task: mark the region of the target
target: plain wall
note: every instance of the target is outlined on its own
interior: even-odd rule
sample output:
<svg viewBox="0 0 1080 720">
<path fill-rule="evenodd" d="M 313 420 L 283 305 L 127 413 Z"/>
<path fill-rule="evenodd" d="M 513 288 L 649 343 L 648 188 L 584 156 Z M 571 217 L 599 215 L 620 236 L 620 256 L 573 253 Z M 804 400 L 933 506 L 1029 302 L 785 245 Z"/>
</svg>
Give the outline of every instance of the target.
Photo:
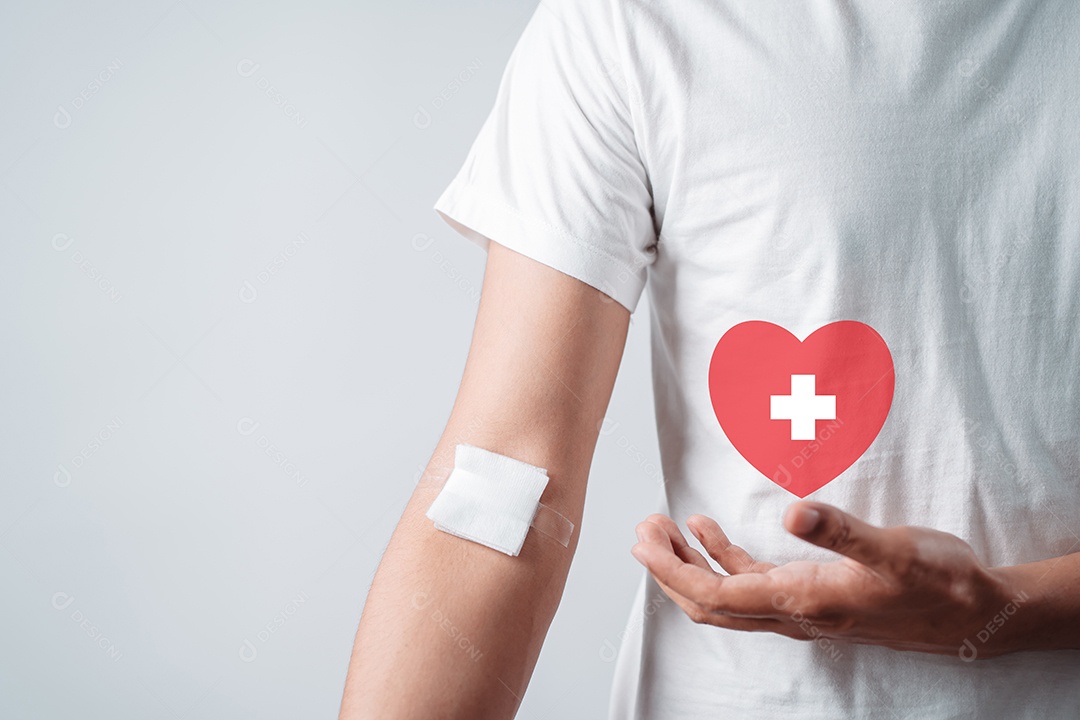
<svg viewBox="0 0 1080 720">
<path fill-rule="evenodd" d="M 7 3 L 1 13 L 0 228 L 3 247 L 0 494 L 0 718 L 334 718 L 362 602 L 390 532 L 445 423 L 460 379 L 476 311 L 485 254 L 443 223 L 430 207 L 460 165 L 494 99 L 502 67 L 536 3 L 517 0 L 263 3 L 164 2 Z M 635 524 L 655 508 L 662 487 L 648 363 L 648 302 L 643 295 L 594 462 L 581 540 L 563 601 L 518 717 L 522 719 L 604 717 L 619 641 L 642 570 L 629 553 Z"/>
</svg>

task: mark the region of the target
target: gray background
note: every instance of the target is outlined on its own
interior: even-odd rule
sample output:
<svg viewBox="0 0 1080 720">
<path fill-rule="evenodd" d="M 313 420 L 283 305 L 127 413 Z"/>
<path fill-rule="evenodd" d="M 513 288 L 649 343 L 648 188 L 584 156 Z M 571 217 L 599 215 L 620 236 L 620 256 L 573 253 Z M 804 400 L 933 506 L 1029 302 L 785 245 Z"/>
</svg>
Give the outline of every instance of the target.
<svg viewBox="0 0 1080 720">
<path fill-rule="evenodd" d="M 0 220 L 3 241 L 0 495 L 0 718 L 310 718 L 335 716 L 362 601 L 389 534 L 445 423 L 461 374 L 475 315 L 485 255 L 442 223 L 430 206 L 458 168 L 490 107 L 503 66 L 535 3 L 518 0 L 218 4 L 202 0 L 149 3 L 6 3 L 1 13 Z M 581 542 L 565 595 L 519 718 L 595 718 L 605 712 L 617 648 L 641 569 L 629 554 L 634 524 L 654 508 L 662 486 L 649 379 L 647 298 L 642 298 L 594 464 Z"/>
</svg>

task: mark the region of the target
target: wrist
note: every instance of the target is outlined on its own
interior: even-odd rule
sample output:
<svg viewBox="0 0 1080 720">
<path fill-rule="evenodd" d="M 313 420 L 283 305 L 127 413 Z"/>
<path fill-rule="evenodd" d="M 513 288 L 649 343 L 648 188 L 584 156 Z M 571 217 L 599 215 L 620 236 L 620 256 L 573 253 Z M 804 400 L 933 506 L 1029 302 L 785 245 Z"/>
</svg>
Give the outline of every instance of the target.
<svg viewBox="0 0 1080 720">
<path fill-rule="evenodd" d="M 1045 618 L 1039 607 L 1040 600 L 1037 596 L 1034 584 L 1020 565 L 987 569 L 990 580 L 987 603 L 973 635 L 969 639 L 980 657 L 988 658 L 1035 648 L 1033 644 L 1042 634 L 1040 627 Z"/>
</svg>

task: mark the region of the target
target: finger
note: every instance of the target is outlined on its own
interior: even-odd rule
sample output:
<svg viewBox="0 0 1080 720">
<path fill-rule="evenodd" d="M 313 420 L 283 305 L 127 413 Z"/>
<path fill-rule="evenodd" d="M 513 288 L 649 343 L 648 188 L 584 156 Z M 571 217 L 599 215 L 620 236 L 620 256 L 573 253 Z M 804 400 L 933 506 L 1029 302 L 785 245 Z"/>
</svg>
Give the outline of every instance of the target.
<svg viewBox="0 0 1080 720">
<path fill-rule="evenodd" d="M 665 533 L 663 542 L 658 541 L 656 535 L 663 534 L 659 527 L 651 523 L 641 523 L 653 529 L 643 528 L 643 540 L 632 547 L 631 551 L 635 558 L 648 569 L 658 583 L 669 588 L 690 602 L 705 608 L 709 607 L 710 596 L 719 589 L 721 577 L 711 570 L 684 561 L 675 554 Z"/>
<path fill-rule="evenodd" d="M 679 595 L 663 584 L 657 583 L 660 588 L 679 605 L 689 619 L 698 624 L 707 624 L 718 628 L 743 632 L 769 632 L 795 639 L 807 639 L 807 632 L 794 623 L 767 617 L 743 617 L 723 614 L 709 611 Z"/>
<path fill-rule="evenodd" d="M 757 561 L 742 548 L 731 543 L 719 525 L 712 519 L 702 515 L 694 515 L 687 519 L 687 526 L 712 558 L 718 562 L 725 571 L 732 575 L 748 572 L 765 572 L 776 567 L 772 563 Z"/>
<path fill-rule="evenodd" d="M 651 543 L 670 550 L 674 553 L 674 549 L 667 533 L 656 523 L 650 520 L 646 520 L 639 523 L 635 528 L 635 533 L 639 541 L 643 543 Z"/>
<path fill-rule="evenodd" d="M 714 615 L 706 622 L 720 628 L 748 632 L 769 632 L 795 639 L 807 639 L 806 633 L 797 626 L 780 620 L 769 618 L 747 618 L 723 615 Z"/>
<path fill-rule="evenodd" d="M 660 524 L 654 521 L 657 516 L 650 516 L 650 518 L 637 525 L 635 529 L 640 544 L 650 543 L 666 552 L 675 552 L 671 545 L 669 536 L 661 529 Z M 666 595 L 682 608 L 687 615 L 692 616 L 701 610 L 700 606 L 658 579 L 654 575 L 653 579 Z M 640 552 L 632 549 L 632 553 L 638 558 Z"/>
<path fill-rule="evenodd" d="M 784 517 L 785 528 L 794 535 L 818 546 L 835 551 L 872 568 L 888 568 L 891 550 L 887 533 L 884 529 L 867 523 L 835 507 L 817 502 L 799 501 L 788 507 Z"/>
<path fill-rule="evenodd" d="M 653 576 L 651 577 L 656 584 L 665 594 L 669 598 L 677 604 L 683 611 L 688 616 L 692 618 L 703 611 L 700 605 L 690 600 L 665 584 L 661 582 Z"/>
<path fill-rule="evenodd" d="M 651 543 L 671 551 L 684 562 L 703 568 L 714 574 L 712 567 L 702 555 L 688 545 L 677 525 L 669 517 L 659 514 L 653 514 L 635 528 L 640 541 Z M 654 575 L 653 579 L 665 594 L 679 606 L 689 618 L 700 621 L 705 617 L 706 611 L 700 604 L 686 597 L 658 579 Z"/>
<path fill-rule="evenodd" d="M 645 520 L 659 526 L 667 535 L 675 554 L 685 561 L 712 571 L 712 567 L 706 558 L 694 548 L 690 546 L 688 542 L 676 523 L 670 517 L 660 514 L 652 514 Z"/>
<path fill-rule="evenodd" d="M 791 597 L 805 598 L 805 588 L 796 580 L 787 581 L 766 573 L 746 573 L 728 576 L 720 575 L 680 560 L 671 549 L 653 542 L 640 542 L 632 548 L 632 553 L 650 572 L 658 583 L 668 587 L 691 603 L 708 612 L 735 617 L 784 619 L 790 616 Z"/>
<path fill-rule="evenodd" d="M 763 629 L 798 639 L 804 639 L 799 623 L 811 616 L 817 617 L 819 610 L 809 608 L 827 607 L 834 602 L 828 588 L 807 588 L 805 582 L 797 579 L 780 579 L 767 573 L 747 573 L 729 576 L 723 576 L 682 561 L 674 553 L 658 527 L 653 526 L 649 540 L 634 546 L 631 553 L 648 569 L 657 585 L 695 621 L 741 630 Z M 731 620 L 766 621 L 763 625 L 722 622 L 723 617 Z M 823 627 L 831 627 L 831 622 L 821 618 L 814 621 Z"/>
<path fill-rule="evenodd" d="M 663 527 L 664 523 L 659 519 L 665 516 L 654 515 L 636 526 L 635 531 L 640 543 L 646 543 L 654 545 L 669 553 L 673 553 L 680 561 L 689 563 L 703 568 L 713 572 L 707 562 L 697 553 L 698 557 L 704 564 L 702 565 L 681 554 L 669 531 Z M 683 545 L 685 545 L 685 539 L 681 538 L 681 533 L 675 528 Z M 673 525 L 673 521 L 667 518 L 663 518 Z"/>
<path fill-rule="evenodd" d="M 727 618 L 723 615 L 709 612 L 701 603 L 680 593 L 653 574 L 653 579 L 664 593 L 680 607 L 689 618 L 700 623 L 705 622 L 721 627 L 751 631 L 760 628 L 754 624 L 755 619 L 739 618 Z M 636 528 L 640 540 L 660 548 L 660 552 L 676 553 L 661 526 L 666 525 L 663 521 L 657 522 L 657 517 L 651 517 Z M 634 551 L 635 557 L 638 557 L 641 551 Z M 778 621 L 770 620 L 768 622 L 779 625 Z M 697 554 L 700 559 L 708 565 L 704 558 Z M 707 572 L 716 575 L 710 568 Z"/>
<path fill-rule="evenodd" d="M 800 638 L 800 632 L 799 628 L 790 623 L 772 618 L 742 617 L 727 615 L 709 610 L 687 600 L 681 596 L 669 594 L 674 591 L 664 590 L 681 607 L 690 620 L 699 624 L 707 624 L 718 628 L 746 632 L 770 632 L 794 638 Z M 658 583 L 662 589 L 667 587 Z"/>
<path fill-rule="evenodd" d="M 787 619 L 779 619 L 771 617 L 742 616 L 721 612 L 685 597 L 660 581 L 653 574 L 653 579 L 666 595 L 676 603 L 693 622 L 701 624 L 707 624 L 720 628 L 748 632 L 771 632 L 793 638 L 802 637 L 798 628 L 794 627 Z"/>
</svg>

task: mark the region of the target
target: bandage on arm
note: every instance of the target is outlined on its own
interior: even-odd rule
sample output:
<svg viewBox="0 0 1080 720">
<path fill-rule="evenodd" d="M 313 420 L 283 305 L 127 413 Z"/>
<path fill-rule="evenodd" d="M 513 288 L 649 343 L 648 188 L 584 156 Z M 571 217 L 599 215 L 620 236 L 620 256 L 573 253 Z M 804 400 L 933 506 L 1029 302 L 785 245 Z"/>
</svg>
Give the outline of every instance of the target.
<svg viewBox="0 0 1080 720">
<path fill-rule="evenodd" d="M 433 482 L 440 492 L 426 513 L 438 529 L 513 556 L 518 555 L 528 532 L 532 529 L 567 547 L 574 529 L 573 523 L 555 510 L 541 502 L 541 496 L 548 482 L 547 470 L 473 445 L 459 443 L 455 449 L 455 463 L 453 467 L 439 469 L 449 473 L 445 480 Z"/>
<path fill-rule="evenodd" d="M 593 451 L 623 350 L 630 314 L 594 288 L 492 242 L 472 341 L 461 384 L 448 423 L 388 545 L 366 601 L 349 669 L 341 715 L 344 719 L 418 717 L 461 718 L 511 718 L 520 702 L 561 596 L 577 539 L 576 529 L 566 545 L 532 527 L 515 556 L 436 528 L 426 515 L 454 468 L 456 447 L 465 444 L 546 470 L 547 482 L 542 491 L 542 504 L 579 528 Z"/>
</svg>

